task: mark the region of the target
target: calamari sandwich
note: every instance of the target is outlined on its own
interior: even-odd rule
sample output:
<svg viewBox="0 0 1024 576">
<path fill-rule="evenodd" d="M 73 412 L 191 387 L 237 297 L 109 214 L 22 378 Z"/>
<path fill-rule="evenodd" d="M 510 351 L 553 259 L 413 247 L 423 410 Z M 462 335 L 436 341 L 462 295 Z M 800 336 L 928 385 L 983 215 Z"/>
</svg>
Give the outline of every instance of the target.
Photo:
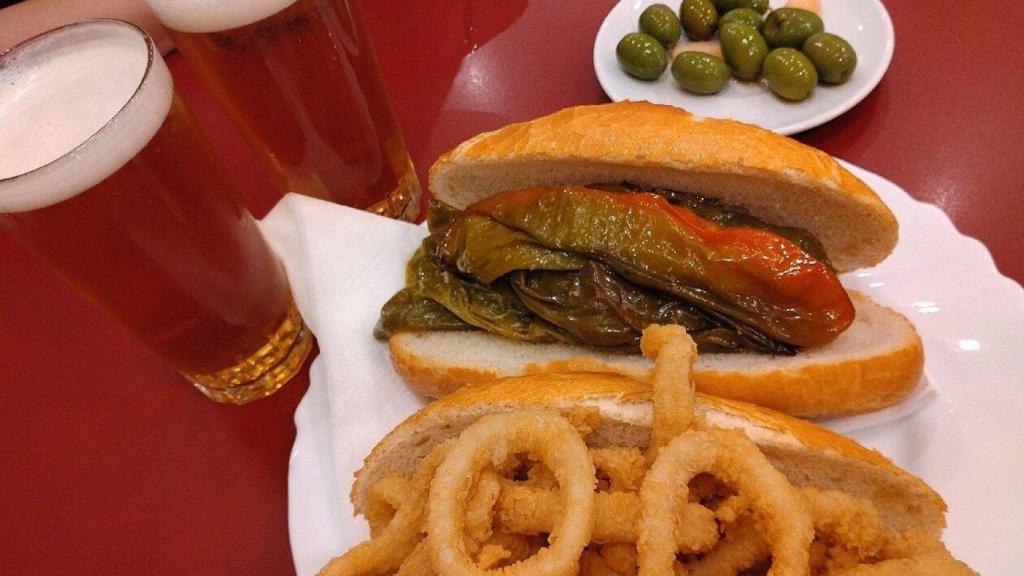
<svg viewBox="0 0 1024 576">
<path fill-rule="evenodd" d="M 328 561 L 320 576 L 896 576 L 976 576 L 976 572 L 952 556 L 941 539 L 946 514 L 943 499 L 923 481 L 853 441 L 806 422 L 751 405 L 695 394 L 689 376 L 697 347 L 679 326 L 650 326 L 643 333 L 642 348 L 656 363 L 644 382 L 613 374 L 544 374 L 505 379 L 466 388 L 430 404 L 398 426 L 375 447 L 356 476 L 350 498 L 369 524 L 371 537 Z"/>
</svg>

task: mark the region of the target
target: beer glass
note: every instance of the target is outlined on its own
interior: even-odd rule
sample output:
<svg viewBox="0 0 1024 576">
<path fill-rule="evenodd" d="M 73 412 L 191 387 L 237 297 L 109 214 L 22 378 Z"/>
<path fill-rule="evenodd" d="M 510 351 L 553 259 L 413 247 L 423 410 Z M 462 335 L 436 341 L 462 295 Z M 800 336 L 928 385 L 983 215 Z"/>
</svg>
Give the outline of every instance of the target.
<svg viewBox="0 0 1024 576">
<path fill-rule="evenodd" d="M 177 369 L 209 398 L 240 404 L 273 393 L 299 370 L 312 341 L 292 300 L 285 274 L 250 214 L 235 201 L 234 186 L 193 118 L 174 92 L 171 75 L 150 38 L 136 26 L 115 20 L 97 20 L 61 27 L 24 42 L 0 56 L 0 227 L 54 267 L 63 277 Z"/>
<path fill-rule="evenodd" d="M 146 0 L 179 49 L 217 99 L 223 104 L 237 128 L 265 161 L 282 192 L 297 192 L 390 216 L 410 220 L 418 216 L 420 187 L 378 68 L 377 60 L 364 28 L 358 3 L 351 0 L 203 0 L 199 2 L 176 0 Z"/>
</svg>

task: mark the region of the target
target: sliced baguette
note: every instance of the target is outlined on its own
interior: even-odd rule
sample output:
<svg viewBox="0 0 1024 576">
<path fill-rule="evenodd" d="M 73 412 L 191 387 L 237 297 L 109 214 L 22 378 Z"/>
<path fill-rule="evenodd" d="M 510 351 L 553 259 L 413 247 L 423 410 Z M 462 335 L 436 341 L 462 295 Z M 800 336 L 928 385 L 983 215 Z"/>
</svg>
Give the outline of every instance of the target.
<svg viewBox="0 0 1024 576">
<path fill-rule="evenodd" d="M 825 153 L 797 141 L 748 124 L 698 117 L 677 108 L 643 102 L 621 102 L 613 104 L 568 108 L 544 117 L 476 136 L 439 158 L 430 170 L 429 183 L 434 196 L 458 208 L 503 191 L 541 185 L 630 183 L 700 194 L 743 209 L 769 223 L 805 228 L 822 243 L 835 268 L 842 272 L 877 264 L 893 250 L 899 233 L 895 217 L 870 188 Z"/>
<path fill-rule="evenodd" d="M 650 387 L 633 378 L 611 374 L 542 374 L 501 380 L 470 387 L 432 403 L 398 426 L 376 446 L 357 475 L 350 496 L 357 512 L 362 513 L 370 486 L 394 471 L 409 476 L 434 446 L 461 433 L 467 426 L 485 414 L 525 409 L 549 409 L 563 412 L 580 407 L 596 407 L 600 415 L 588 442 L 594 446 L 646 447 L 651 421 Z M 811 486 L 840 491 L 873 501 L 890 529 L 922 528 L 938 538 L 945 524 L 945 504 L 939 495 L 918 478 L 898 468 L 880 454 L 850 440 L 807 422 L 748 404 L 699 395 L 696 410 L 711 426 L 744 430 L 773 463 L 795 486 Z"/>
<path fill-rule="evenodd" d="M 794 415 L 809 417 L 866 412 L 892 405 L 903 399 L 918 384 L 923 368 L 923 350 L 920 338 L 908 319 L 856 292 L 850 292 L 857 311 L 855 323 L 831 344 L 799 352 L 793 358 L 749 353 L 700 355 L 693 378 L 699 392 L 752 403 Z M 417 391 L 432 398 L 447 395 L 466 385 L 511 376 L 547 372 L 587 371 L 616 373 L 642 379 L 653 364 L 642 356 L 601 352 L 593 348 L 552 344 L 531 344 L 512 341 L 484 332 L 397 333 L 388 341 L 396 371 Z"/>
<path fill-rule="evenodd" d="M 821 242 L 837 270 L 846 271 L 875 264 L 885 258 L 897 243 L 897 220 L 874 192 L 827 154 L 767 130 L 731 121 L 700 118 L 674 107 L 640 102 L 577 107 L 473 137 L 439 159 L 430 170 L 430 187 L 435 197 L 460 208 L 500 192 L 538 185 L 628 183 L 696 193 L 742 209 L 772 224 L 805 228 Z M 699 390 L 725 397 L 747 401 L 805 417 L 865 412 L 891 405 L 906 397 L 919 380 L 924 362 L 921 342 L 912 325 L 898 314 L 856 295 L 857 321 L 833 343 L 786 357 L 749 354 L 703 354 L 694 377 Z M 414 388 L 428 396 L 441 396 L 471 382 L 535 372 L 585 368 L 641 377 L 650 365 L 640 357 L 605 353 L 593 348 L 516 343 L 483 333 L 403 333 L 391 337 L 390 347 L 395 366 Z"/>
</svg>

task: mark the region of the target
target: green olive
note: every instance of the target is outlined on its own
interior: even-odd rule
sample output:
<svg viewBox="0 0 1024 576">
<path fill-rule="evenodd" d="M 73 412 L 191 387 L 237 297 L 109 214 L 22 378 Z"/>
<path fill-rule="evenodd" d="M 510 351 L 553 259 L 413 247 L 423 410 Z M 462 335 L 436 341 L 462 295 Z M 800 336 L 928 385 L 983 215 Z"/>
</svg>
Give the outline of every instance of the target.
<svg viewBox="0 0 1024 576">
<path fill-rule="evenodd" d="M 683 28 L 690 39 L 701 41 L 710 39 L 714 35 L 718 22 L 718 13 L 711 0 L 683 0 L 680 9 L 680 17 Z"/>
<path fill-rule="evenodd" d="M 762 74 L 770 89 L 783 99 L 794 101 L 802 101 L 811 95 L 818 80 L 817 73 L 813 64 L 805 55 L 796 49 L 786 47 L 774 49 L 764 59 L 762 67 Z"/>
<path fill-rule="evenodd" d="M 731 68 L 734 75 L 741 79 L 750 80 L 754 79 L 761 70 L 762 63 L 768 53 L 768 47 L 763 37 L 753 26 L 733 22 L 720 29 L 719 38 L 725 60 Z"/>
<path fill-rule="evenodd" d="M 642 33 L 629 33 L 621 39 L 616 48 L 616 54 L 621 67 L 630 75 L 636 78 L 644 80 L 656 80 L 667 67 L 667 55 L 663 46 L 652 36 Z"/>
<path fill-rule="evenodd" d="M 730 77 L 729 67 L 721 59 L 709 54 L 693 51 L 686 51 L 679 54 L 672 63 L 671 72 L 676 81 L 681 87 L 690 92 L 701 95 L 708 95 L 720 92 L 726 85 Z"/>
<path fill-rule="evenodd" d="M 773 47 L 790 47 L 799 48 L 809 36 L 824 30 L 824 25 L 820 17 L 812 12 L 806 10 L 794 8 L 780 8 L 769 13 L 765 20 L 762 32 L 768 44 Z"/>
<path fill-rule="evenodd" d="M 655 38 L 666 48 L 670 48 L 675 45 L 681 35 L 681 27 L 679 19 L 674 11 L 668 6 L 664 4 L 654 4 L 644 10 L 639 19 L 639 30 Z"/>
<path fill-rule="evenodd" d="M 801 50 L 812 62 L 822 82 L 828 84 L 841 84 L 847 81 L 853 73 L 857 63 L 856 53 L 851 45 L 844 39 L 834 34 L 819 32 L 809 37 L 803 44 Z"/>
<path fill-rule="evenodd" d="M 762 18 L 755 10 L 748 8 L 737 8 L 726 13 L 719 19 L 719 27 L 721 28 L 730 23 L 741 23 L 751 26 L 760 31 L 765 23 Z"/>
<path fill-rule="evenodd" d="M 714 0 L 715 6 L 721 14 L 740 8 L 748 8 L 754 10 L 759 14 L 763 14 L 768 10 L 769 4 L 768 0 Z"/>
</svg>

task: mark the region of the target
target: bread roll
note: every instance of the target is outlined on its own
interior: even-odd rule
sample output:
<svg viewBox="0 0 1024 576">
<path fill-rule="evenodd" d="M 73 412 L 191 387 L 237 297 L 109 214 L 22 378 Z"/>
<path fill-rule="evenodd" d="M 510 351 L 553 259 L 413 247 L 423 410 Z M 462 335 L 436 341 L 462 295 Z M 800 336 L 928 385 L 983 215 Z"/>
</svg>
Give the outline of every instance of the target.
<svg viewBox="0 0 1024 576">
<path fill-rule="evenodd" d="M 876 194 L 826 153 L 760 128 L 732 121 L 700 118 L 674 107 L 638 102 L 622 103 L 577 107 L 473 137 L 439 159 L 430 170 L 430 186 L 436 198 L 460 208 L 503 191 L 546 185 L 627 183 L 699 194 L 743 210 L 771 224 L 804 228 L 819 240 L 838 272 L 877 264 L 889 254 L 898 240 L 896 219 Z M 905 398 L 919 382 L 924 363 L 920 337 L 907 319 L 859 294 L 852 294 L 857 316 L 852 326 L 828 345 L 802 349 L 793 357 L 748 353 L 702 354 L 694 377 L 699 390 L 719 396 L 746 401 L 795 415 L 810 417 L 867 412 L 890 406 Z M 405 332 L 390 337 L 390 350 L 397 369 L 417 391 L 436 398 L 467 384 L 501 377 L 585 367 L 640 377 L 650 366 L 640 355 L 615 354 L 594 347 L 519 343 L 482 332 Z"/>
<path fill-rule="evenodd" d="M 649 439 L 652 412 L 650 387 L 636 379 L 614 374 L 541 374 L 523 377 L 504 379 L 465 388 L 430 404 L 398 426 L 375 447 L 356 476 L 350 497 L 358 514 L 363 511 L 370 485 L 394 471 L 409 476 L 435 445 L 460 434 L 463 429 L 485 414 L 525 409 L 550 409 L 564 412 L 576 407 L 596 407 L 600 412 L 599 423 L 590 436 L 591 444 L 644 448 Z M 811 423 L 745 403 L 698 395 L 696 412 L 711 426 L 743 429 L 793 485 L 838 490 L 873 502 L 891 529 L 921 528 L 938 537 L 945 525 L 945 505 L 940 496 L 918 478 L 897 467 L 879 453 Z"/>
<path fill-rule="evenodd" d="M 837 271 L 844 272 L 877 264 L 891 252 L 899 238 L 896 219 L 875 192 L 826 153 L 758 127 L 733 121 L 698 117 L 674 107 L 641 102 L 620 103 L 569 108 L 535 120 L 512 125 L 473 137 L 438 159 L 429 172 L 429 186 L 434 196 L 458 209 L 499 192 L 535 186 L 630 183 L 698 194 L 746 211 L 770 224 L 804 228 L 821 242 Z"/>
<path fill-rule="evenodd" d="M 698 391 L 769 407 L 788 414 L 810 417 L 868 412 L 898 403 L 914 389 L 922 374 L 924 360 L 921 339 L 908 319 L 858 293 L 850 293 L 858 313 L 854 324 L 829 345 L 803 350 L 791 358 L 753 353 L 712 353 L 700 355 L 693 377 Z M 390 338 L 389 345 L 395 368 L 409 385 L 425 396 L 441 397 L 469 384 L 489 381 L 495 378 L 543 372 L 563 372 L 582 369 L 623 374 L 642 379 L 652 364 L 640 355 L 604 352 L 592 347 L 517 342 L 481 331 L 467 332 L 398 333 Z"/>
</svg>

